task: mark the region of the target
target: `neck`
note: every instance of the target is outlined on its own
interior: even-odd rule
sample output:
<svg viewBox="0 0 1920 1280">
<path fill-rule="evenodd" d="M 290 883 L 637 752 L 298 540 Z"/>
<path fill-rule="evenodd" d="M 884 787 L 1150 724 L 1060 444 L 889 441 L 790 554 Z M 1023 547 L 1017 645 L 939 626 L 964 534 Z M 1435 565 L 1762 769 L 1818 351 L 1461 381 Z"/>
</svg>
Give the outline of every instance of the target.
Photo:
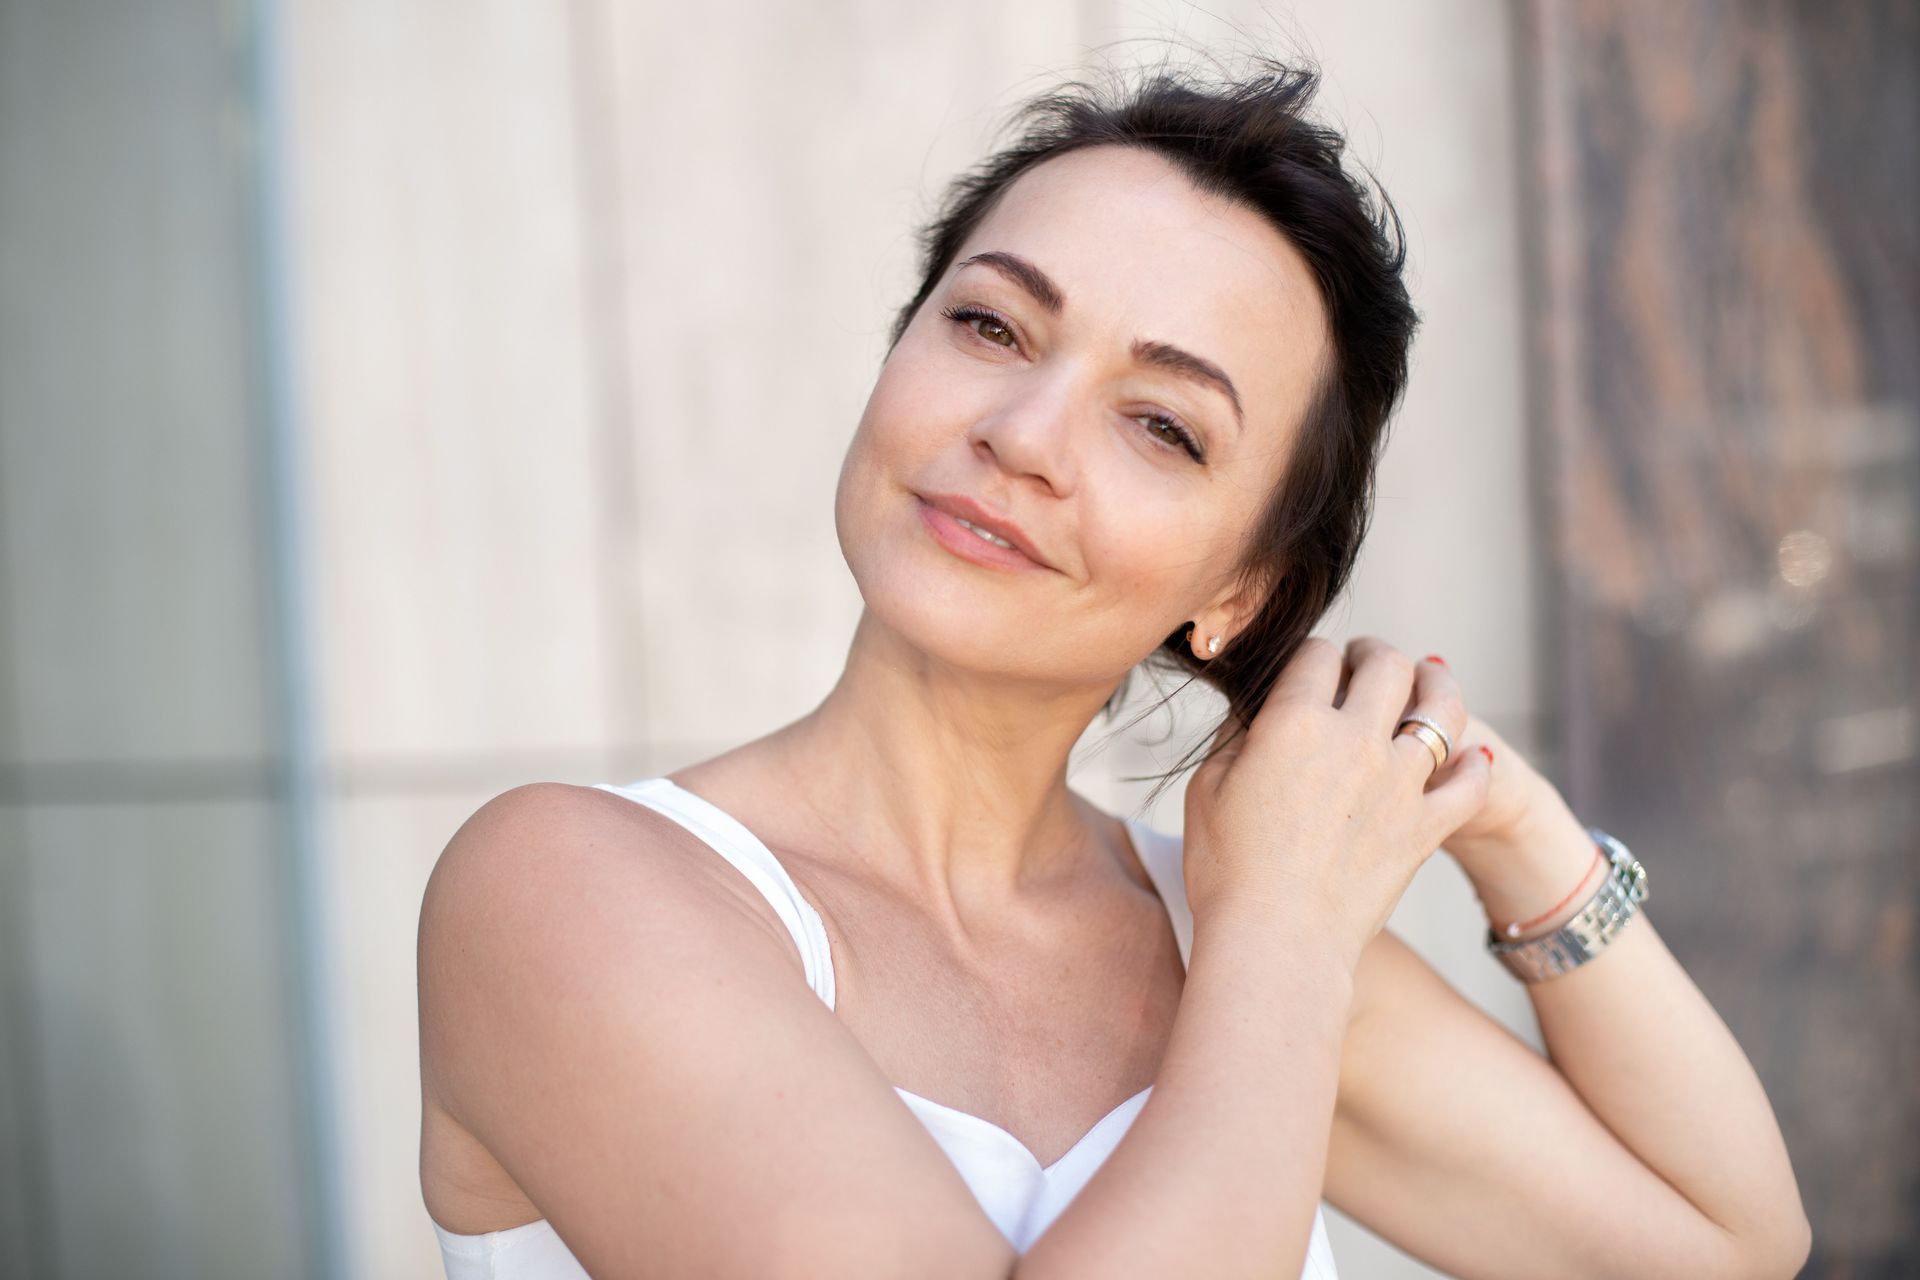
<svg viewBox="0 0 1920 1280">
<path fill-rule="evenodd" d="M 1089 844 L 1089 816 L 1065 785 L 1069 753 L 1117 685 L 1072 687 L 961 669 L 939 661 L 863 610 L 841 678 L 819 706 L 768 740 L 821 818 L 831 814 L 836 846 L 855 852 L 866 870 L 939 912 L 963 916 L 989 910 L 1084 873 L 1099 850 Z"/>
</svg>

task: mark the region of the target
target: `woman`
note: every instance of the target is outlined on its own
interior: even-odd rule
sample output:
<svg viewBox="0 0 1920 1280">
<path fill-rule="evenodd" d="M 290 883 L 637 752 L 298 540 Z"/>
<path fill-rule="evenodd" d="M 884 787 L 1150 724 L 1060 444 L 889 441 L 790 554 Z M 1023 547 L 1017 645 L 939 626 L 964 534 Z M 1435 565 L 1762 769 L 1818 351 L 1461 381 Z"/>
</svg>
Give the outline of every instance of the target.
<svg viewBox="0 0 1920 1280">
<path fill-rule="evenodd" d="M 1110 101 L 1080 85 L 1028 105 L 1023 136 L 953 186 L 840 474 L 835 523 L 866 605 L 836 687 L 803 719 L 713 759 L 627 786 L 524 785 L 487 803 L 454 835 L 427 888 L 420 929 L 424 1192 L 452 1277 L 817 1276 L 1334 1276 L 1319 1204 L 1324 1197 L 1405 1250 L 1459 1276 L 1790 1276 L 1810 1239 L 1784 1146 L 1759 1082 L 1726 1028 L 1635 909 L 1631 860 L 1612 861 L 1543 778 L 1466 709 L 1447 667 L 1366 637 L 1342 649 L 1307 634 L 1346 582 L 1367 523 L 1373 463 L 1402 387 L 1415 316 L 1402 285 L 1398 227 L 1340 167 L 1341 137 L 1307 120 L 1314 75 L 1275 66 L 1226 87 L 1159 75 Z M 1183 839 L 1104 813 L 1065 786 L 1069 748 L 1147 658 L 1215 685 L 1230 709 L 1187 789 Z M 1525 966 L 1550 1062 L 1466 1003 L 1383 925 L 1420 863 L 1442 842 L 1468 872 L 1503 947 L 1556 937 L 1612 904 L 1584 963 Z"/>
</svg>

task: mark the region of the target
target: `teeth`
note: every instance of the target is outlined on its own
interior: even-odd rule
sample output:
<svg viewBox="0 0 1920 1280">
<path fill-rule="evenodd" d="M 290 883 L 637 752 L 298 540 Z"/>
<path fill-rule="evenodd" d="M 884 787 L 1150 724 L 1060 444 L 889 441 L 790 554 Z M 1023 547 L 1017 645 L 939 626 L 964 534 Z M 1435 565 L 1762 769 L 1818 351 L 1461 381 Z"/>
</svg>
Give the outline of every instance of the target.
<svg viewBox="0 0 1920 1280">
<path fill-rule="evenodd" d="M 1013 548 L 1014 544 L 1007 540 L 984 530 L 962 518 L 954 517 L 957 523 L 975 533 L 982 538 L 1002 547 Z"/>
</svg>

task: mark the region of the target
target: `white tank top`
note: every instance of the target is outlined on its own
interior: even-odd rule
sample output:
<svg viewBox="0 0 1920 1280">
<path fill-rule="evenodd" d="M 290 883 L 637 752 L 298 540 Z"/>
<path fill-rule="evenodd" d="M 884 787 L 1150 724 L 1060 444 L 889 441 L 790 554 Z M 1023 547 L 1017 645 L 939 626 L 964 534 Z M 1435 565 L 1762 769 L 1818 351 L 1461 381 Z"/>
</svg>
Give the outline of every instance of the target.
<svg viewBox="0 0 1920 1280">
<path fill-rule="evenodd" d="M 1044 1167 L 1017 1138 L 994 1123 L 895 1087 L 895 1092 L 944 1149 L 986 1213 L 1017 1251 L 1024 1253 L 1063 1210 L 1115 1148 L 1147 1100 L 1151 1085 L 1115 1107 L 1051 1165 Z M 829 940 L 820 919 L 771 850 L 732 816 L 663 775 L 626 785 L 594 784 L 659 811 L 681 824 L 742 872 L 766 898 L 797 942 L 807 983 L 831 1009 L 836 999 Z M 449 1280 L 590 1280 L 587 1273 L 544 1218 L 512 1228 L 475 1235 L 454 1233 L 434 1222 Z M 1192 919 L 1185 895 L 1181 837 L 1162 834 L 1128 817 L 1127 830 L 1171 921 L 1183 964 L 1190 960 Z M 1317 1208 L 1301 1280 L 1338 1280 L 1322 1211 Z"/>
</svg>

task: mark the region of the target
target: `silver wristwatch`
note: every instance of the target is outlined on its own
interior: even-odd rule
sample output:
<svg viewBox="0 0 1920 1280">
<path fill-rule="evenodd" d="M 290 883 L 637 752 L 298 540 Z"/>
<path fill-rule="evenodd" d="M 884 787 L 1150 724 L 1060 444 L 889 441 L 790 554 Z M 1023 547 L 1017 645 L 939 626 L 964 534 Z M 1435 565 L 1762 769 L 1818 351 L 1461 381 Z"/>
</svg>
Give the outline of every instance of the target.
<svg viewBox="0 0 1920 1280">
<path fill-rule="evenodd" d="M 1611 864 L 1609 875 L 1586 905 L 1572 919 L 1549 933 L 1517 942 L 1504 941 L 1490 927 L 1487 937 L 1487 948 L 1523 982 L 1536 983 L 1559 975 L 1588 961 L 1605 948 L 1638 911 L 1648 892 L 1646 870 L 1622 842 L 1597 827 L 1589 827 L 1586 832 L 1606 854 Z"/>
</svg>

